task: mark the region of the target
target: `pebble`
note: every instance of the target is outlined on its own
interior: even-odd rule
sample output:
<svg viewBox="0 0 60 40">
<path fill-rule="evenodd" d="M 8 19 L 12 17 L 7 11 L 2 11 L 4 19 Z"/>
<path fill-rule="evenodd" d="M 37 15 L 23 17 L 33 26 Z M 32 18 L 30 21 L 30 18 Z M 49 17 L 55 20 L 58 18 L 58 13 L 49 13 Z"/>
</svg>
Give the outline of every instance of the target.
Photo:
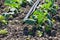
<svg viewBox="0 0 60 40">
<path fill-rule="evenodd" d="M 51 31 L 51 36 L 56 36 L 56 33 L 58 33 L 54 30 Z"/>
<path fill-rule="evenodd" d="M 60 40 L 60 38 L 57 39 Z"/>
<path fill-rule="evenodd" d="M 51 40 L 52 40 L 52 39 L 51 35 L 48 39 Z"/>
<path fill-rule="evenodd" d="M 53 40 L 58 40 L 58 38 L 56 37 L 54 37 Z"/>
<path fill-rule="evenodd" d="M 36 40 L 33 38 L 31 38 L 31 40 Z"/>
<path fill-rule="evenodd" d="M 9 39 L 12 40 L 16 40 L 13 38 Z"/>
<path fill-rule="evenodd" d="M 3 38 L 5 36 L 1 35 L 0 34 L 0 38 Z"/>
</svg>

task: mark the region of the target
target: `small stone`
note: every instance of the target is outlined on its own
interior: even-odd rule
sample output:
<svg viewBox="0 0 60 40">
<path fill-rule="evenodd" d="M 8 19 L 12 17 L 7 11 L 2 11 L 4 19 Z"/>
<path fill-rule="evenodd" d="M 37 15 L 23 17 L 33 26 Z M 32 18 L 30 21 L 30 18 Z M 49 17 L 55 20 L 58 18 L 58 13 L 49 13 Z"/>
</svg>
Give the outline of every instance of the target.
<svg viewBox="0 0 60 40">
<path fill-rule="evenodd" d="M 31 40 L 36 40 L 33 38 L 31 38 Z"/>
<path fill-rule="evenodd" d="M 48 40 L 46 37 L 45 40 Z"/>
<path fill-rule="evenodd" d="M 55 37 L 57 32 L 54 30 L 51 31 L 51 36 L 54 36 Z"/>
<path fill-rule="evenodd" d="M 53 40 L 58 40 L 58 38 L 56 37 L 54 37 Z"/>
<path fill-rule="evenodd" d="M 49 40 L 52 40 L 52 37 L 50 35 Z"/>
<path fill-rule="evenodd" d="M 11 38 L 11 40 L 14 40 L 14 38 Z"/>
<path fill-rule="evenodd" d="M 11 8 L 10 11 L 15 11 L 16 9 L 15 8 Z"/>
<path fill-rule="evenodd" d="M 0 34 L 0 38 L 3 38 L 5 36 L 1 35 Z"/>
<path fill-rule="evenodd" d="M 60 40 L 60 38 L 57 39 Z"/>
<path fill-rule="evenodd" d="M 60 38 L 60 35 L 57 36 Z"/>
<path fill-rule="evenodd" d="M 26 37 L 26 40 L 30 40 L 29 36 L 27 39 Z"/>
</svg>

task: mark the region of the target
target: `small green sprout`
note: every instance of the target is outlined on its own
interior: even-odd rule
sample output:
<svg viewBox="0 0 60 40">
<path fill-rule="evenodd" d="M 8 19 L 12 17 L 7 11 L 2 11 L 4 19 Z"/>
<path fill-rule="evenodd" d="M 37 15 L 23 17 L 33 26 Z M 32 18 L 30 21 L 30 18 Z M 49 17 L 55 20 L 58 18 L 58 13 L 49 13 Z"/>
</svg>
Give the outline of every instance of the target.
<svg viewBox="0 0 60 40">
<path fill-rule="evenodd" d="M 9 32 L 5 29 L 4 30 L 0 30 L 0 35 L 5 35 Z"/>
<path fill-rule="evenodd" d="M 28 38 L 27 36 L 26 40 L 30 40 L 29 36 Z"/>
<path fill-rule="evenodd" d="M 37 8 L 33 13 L 29 18 L 29 19 L 34 19 L 33 20 L 31 20 L 27 20 L 29 21 L 28 24 L 30 21 L 30 25 L 31 24 L 35 22 L 33 21 L 34 20 L 36 21 L 34 25 L 40 26 L 39 25 L 42 27 L 37 27 L 37 34 L 40 38 L 43 34 L 43 30 L 47 32 L 51 31 L 53 26 L 54 21 L 55 22 L 52 18 L 52 15 L 55 15 L 57 13 L 58 5 L 55 5 L 54 1 L 55 3 L 55 0 L 45 0 L 45 2 L 46 3 L 42 4 L 41 5 L 38 10 Z M 29 34 L 33 34 L 31 30 L 29 33 Z M 44 29 L 43 27 L 44 25 Z M 27 22 L 28 21 L 26 21 L 26 22 Z M 33 28 L 33 30 L 34 30 L 34 29 Z"/>
<path fill-rule="evenodd" d="M 45 31 L 47 31 L 47 32 L 53 28 L 48 25 L 45 27 Z"/>
<path fill-rule="evenodd" d="M 35 10 L 31 16 L 30 15 L 30 19 L 33 19 L 37 21 L 37 24 L 41 24 L 40 25 L 44 23 L 45 23 L 45 21 L 49 20 L 47 19 L 52 20 L 51 15 L 49 13 L 53 14 L 52 15 L 57 13 L 58 6 L 54 4 L 54 1 L 52 0 L 45 0 L 46 3 L 42 4 L 40 8 L 40 9 Z"/>
<path fill-rule="evenodd" d="M 0 25 L 6 25 L 7 23 L 7 21 L 5 17 L 1 15 L 0 16 L 0 21 L 2 24 Z"/>
<path fill-rule="evenodd" d="M 43 32 L 42 32 L 38 30 L 37 31 L 37 36 L 40 37 L 43 35 Z"/>
<path fill-rule="evenodd" d="M 43 11 L 36 10 L 33 14 L 32 16 L 36 15 L 35 16 L 35 18 L 31 17 L 32 19 L 36 20 L 38 24 L 41 24 L 47 20 L 46 14 L 47 16 L 48 13 L 47 12 L 43 13 Z"/>
<path fill-rule="evenodd" d="M 5 20 L 5 17 L 1 15 L 0 16 L 0 21 Z"/>
<path fill-rule="evenodd" d="M 20 8 L 21 6 L 22 5 L 26 3 L 26 0 L 5 0 L 5 5 L 9 6 L 13 8 Z"/>
</svg>

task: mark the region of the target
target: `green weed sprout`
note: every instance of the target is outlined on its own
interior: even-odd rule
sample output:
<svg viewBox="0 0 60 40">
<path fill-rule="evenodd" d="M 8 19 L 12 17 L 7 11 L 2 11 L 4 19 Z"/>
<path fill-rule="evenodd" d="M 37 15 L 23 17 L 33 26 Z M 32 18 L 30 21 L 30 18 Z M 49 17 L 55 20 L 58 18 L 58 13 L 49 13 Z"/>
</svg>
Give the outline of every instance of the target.
<svg viewBox="0 0 60 40">
<path fill-rule="evenodd" d="M 15 8 L 20 8 L 21 6 L 22 5 L 26 3 L 26 0 L 5 0 L 5 5 Z"/>
<path fill-rule="evenodd" d="M 6 25 L 7 23 L 7 21 L 4 16 L 0 15 L 0 21 L 2 24 L 0 25 Z"/>
<path fill-rule="evenodd" d="M 9 32 L 5 29 L 4 30 L 0 30 L 0 35 L 5 35 Z"/>
</svg>

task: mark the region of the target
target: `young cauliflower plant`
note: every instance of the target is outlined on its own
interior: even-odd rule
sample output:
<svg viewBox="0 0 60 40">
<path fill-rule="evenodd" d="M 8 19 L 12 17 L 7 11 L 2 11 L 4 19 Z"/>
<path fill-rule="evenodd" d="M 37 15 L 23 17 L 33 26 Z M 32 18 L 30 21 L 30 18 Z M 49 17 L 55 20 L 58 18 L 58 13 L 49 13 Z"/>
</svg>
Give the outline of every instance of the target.
<svg viewBox="0 0 60 40">
<path fill-rule="evenodd" d="M 32 18 L 35 20 L 37 20 L 37 23 L 40 24 L 41 24 L 47 20 L 47 19 L 46 15 L 49 13 L 45 12 L 43 14 L 43 11 L 37 10 L 33 13 Z M 37 18 L 33 18 L 34 14 Z"/>
<path fill-rule="evenodd" d="M 5 5 L 7 5 L 14 8 L 20 8 L 22 6 L 20 5 L 26 4 L 26 0 L 5 0 Z"/>
<path fill-rule="evenodd" d="M 55 15 L 57 13 L 58 5 L 54 4 L 55 0 L 45 0 L 45 3 L 41 5 L 39 9 L 35 10 L 31 16 L 30 15 L 29 19 L 27 19 L 26 23 L 31 24 L 33 23 L 35 26 L 37 23 L 37 26 L 41 25 L 39 28 L 37 27 L 38 28 L 37 31 L 38 29 L 40 30 L 36 33 L 41 36 L 43 32 L 42 33 L 40 29 L 44 27 L 41 26 L 44 26 L 45 31 L 49 32 L 52 28 L 53 27 L 52 16 L 50 15 Z M 32 20 L 31 21 L 31 19 L 32 19 Z"/>
</svg>

